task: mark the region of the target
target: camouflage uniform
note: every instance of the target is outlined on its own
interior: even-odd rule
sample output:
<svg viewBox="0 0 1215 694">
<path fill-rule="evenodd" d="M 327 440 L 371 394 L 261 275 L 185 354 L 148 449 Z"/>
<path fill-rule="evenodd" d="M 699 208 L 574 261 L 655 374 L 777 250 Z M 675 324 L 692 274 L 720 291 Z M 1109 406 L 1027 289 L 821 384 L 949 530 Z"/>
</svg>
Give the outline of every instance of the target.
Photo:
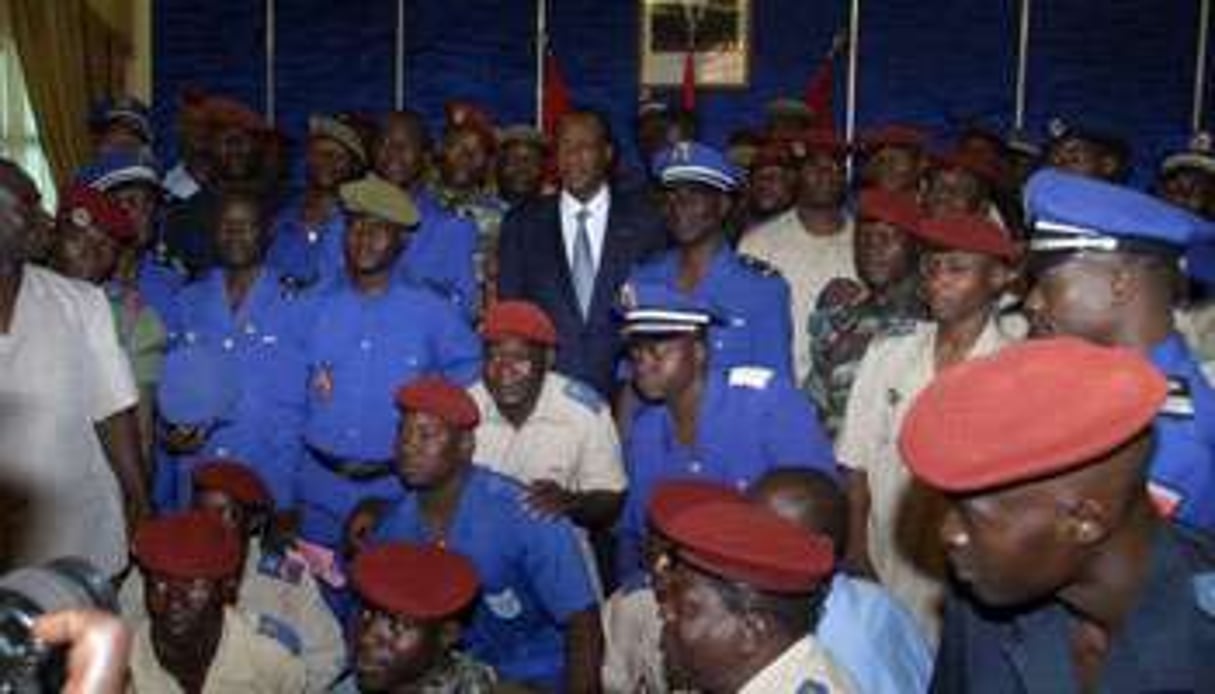
<svg viewBox="0 0 1215 694">
<path fill-rule="evenodd" d="M 452 652 L 445 663 L 431 672 L 411 690 L 422 694 L 489 694 L 493 692 L 506 691 L 497 684 L 497 678 L 492 668 L 475 660 L 460 652 Z M 359 690 L 355 673 L 350 672 L 340 680 L 331 690 L 331 694 L 357 694 Z"/>
<path fill-rule="evenodd" d="M 482 305 L 490 304 L 492 298 L 489 293 L 496 290 L 496 268 L 489 264 L 496 262 L 499 233 L 503 218 L 510 209 L 510 205 L 492 192 L 483 190 L 472 193 L 456 191 L 437 182 L 431 185 L 430 194 L 440 207 L 451 214 L 470 220 L 476 225 L 478 241 L 474 261 L 477 283 Z"/>
<path fill-rule="evenodd" d="M 887 303 L 880 305 L 862 284 L 850 278 L 838 278 L 828 283 L 808 319 L 807 330 L 810 337 L 810 369 L 802 385 L 818 408 L 824 424 L 832 438 L 838 433 L 845 411 L 849 394 L 858 366 L 871 340 L 876 336 L 890 331 L 897 332 L 914 327 L 915 322 L 925 316 L 925 310 L 917 295 L 915 277 L 910 277 L 892 291 Z"/>
</svg>

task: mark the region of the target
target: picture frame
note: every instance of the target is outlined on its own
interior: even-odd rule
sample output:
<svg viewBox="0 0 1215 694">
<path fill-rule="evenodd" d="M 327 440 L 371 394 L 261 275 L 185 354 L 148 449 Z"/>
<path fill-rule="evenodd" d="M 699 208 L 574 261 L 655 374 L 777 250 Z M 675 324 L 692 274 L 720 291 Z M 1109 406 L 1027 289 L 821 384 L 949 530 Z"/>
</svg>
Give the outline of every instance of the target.
<svg viewBox="0 0 1215 694">
<path fill-rule="evenodd" d="M 745 88 L 749 86 L 753 20 L 751 0 L 639 0 L 639 46 L 640 84 L 644 87 L 677 87 L 682 83 L 688 47 L 693 43 L 697 88 Z"/>
</svg>

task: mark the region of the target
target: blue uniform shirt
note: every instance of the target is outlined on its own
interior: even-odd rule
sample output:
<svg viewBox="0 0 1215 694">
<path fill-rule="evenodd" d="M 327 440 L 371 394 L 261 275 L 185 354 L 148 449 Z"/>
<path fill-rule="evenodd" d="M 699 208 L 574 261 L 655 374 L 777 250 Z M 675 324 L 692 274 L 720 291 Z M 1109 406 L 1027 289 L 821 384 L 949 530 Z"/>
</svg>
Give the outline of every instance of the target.
<svg viewBox="0 0 1215 694">
<path fill-rule="evenodd" d="M 646 526 L 646 511 L 651 493 L 658 482 L 678 478 L 696 478 L 728 484 L 742 491 L 770 468 L 788 466 L 812 467 L 836 475 L 832 446 L 823 431 L 812 403 L 789 381 L 761 367 L 737 367 L 726 372 L 710 371 L 700 404 L 695 445 L 687 447 L 677 441 L 674 424 L 664 404 L 643 405 L 636 414 L 625 443 L 625 455 L 630 484 L 619 525 L 618 577 L 625 582 L 642 568 L 640 549 Z"/>
<path fill-rule="evenodd" d="M 468 472 L 454 516 L 443 538 L 432 535 L 421 518 L 416 494 L 409 494 L 387 514 L 375 535 L 377 541 L 437 542 L 469 559 L 474 564 L 482 586 L 470 627 L 464 633 L 465 647 L 473 657 L 495 668 L 505 681 L 540 682 L 560 692 L 564 663 L 564 626 L 571 615 L 594 607 L 596 599 L 585 550 L 574 528 L 567 520 L 541 520 L 528 511 L 523 501 L 524 488 L 515 481 L 473 464 Z"/>
<path fill-rule="evenodd" d="M 383 294 L 364 296 L 342 281 L 318 297 L 314 323 L 308 338 L 308 411 L 305 433 L 306 442 L 339 457 L 364 460 L 390 460 L 398 417 L 393 398 L 397 388 L 423 374 L 437 374 L 459 384 L 471 384 L 480 373 L 480 341 L 465 321 L 448 302 L 426 288 L 394 283 Z"/>
<path fill-rule="evenodd" d="M 234 404 L 210 433 L 202 451 L 172 462 L 176 471 L 175 498 L 167 503 L 177 508 L 189 503 L 191 467 L 208 458 L 235 458 L 254 468 L 268 485 L 280 509 L 292 505 L 295 469 L 302 451 L 300 440 L 305 398 L 303 331 L 311 324 L 309 302 L 283 286 L 280 275 L 266 267 L 250 289 L 241 306 L 233 311 L 227 295 L 223 270 L 216 270 L 183 288 L 177 298 L 171 337 L 173 348 L 208 348 L 221 353 L 226 363 L 225 376 L 232 379 L 238 394 Z M 166 388 L 207 386 L 191 382 L 191 378 L 210 379 L 213 373 L 176 374 L 164 384 Z M 178 362 L 166 361 L 170 368 Z M 188 425 L 194 422 L 171 422 Z"/>
<path fill-rule="evenodd" d="M 318 225 L 310 227 L 303 223 L 303 201 L 301 197 L 287 204 L 278 214 L 272 225 L 272 242 L 267 255 L 267 264 L 276 268 L 300 286 L 326 285 L 341 276 L 343 264 L 343 242 L 346 223 L 343 212 L 337 206 L 326 219 Z"/>
<path fill-rule="evenodd" d="M 767 367 L 788 378 L 792 374 L 790 296 L 788 284 L 777 272 L 758 261 L 738 254 L 726 245 L 716 253 L 707 273 L 698 286 L 690 292 L 690 296 L 713 307 L 718 323 L 710 328 L 708 339 L 712 368 L 723 370 L 736 366 L 751 365 Z M 660 283 L 677 290 L 679 267 L 679 250 L 670 250 L 633 269 L 629 280 L 630 286 Z"/>
<path fill-rule="evenodd" d="M 1096 690 L 1106 694 L 1139 694 L 1145 692 L 1215 692 L 1215 552 L 1211 537 L 1166 526 L 1157 531 L 1148 575 L 1137 602 L 1118 632 L 1114 633 Z M 930 691 L 944 694 L 978 692 L 985 694 L 1080 694 L 1071 657 L 1071 613 L 1057 601 L 1012 614 L 981 610 L 956 593 L 947 599 L 942 637 L 935 664 Z"/>
<path fill-rule="evenodd" d="M 399 484 L 389 475 L 398 418 L 393 396 L 400 386 L 422 375 L 437 374 L 460 384 L 470 384 L 480 373 L 480 341 L 452 304 L 427 289 L 409 284 L 393 284 L 386 292 L 373 296 L 361 295 L 342 279 L 323 290 L 316 300 L 315 321 L 307 339 L 307 403 L 303 443 L 312 449 L 297 478 L 298 496 L 304 509 L 301 533 L 307 540 L 336 548 L 343 523 L 358 500 L 370 496 L 393 499 L 399 496 Z M 378 478 L 355 481 L 335 474 L 315 457 L 317 453 L 373 467 L 382 463 L 385 473 Z"/>
<path fill-rule="evenodd" d="M 914 617 L 902 604 L 882 587 L 867 580 L 837 573 L 834 577 L 815 636 L 837 663 L 846 670 L 858 687 L 858 691 L 868 694 L 915 694 L 927 691 L 932 669 L 932 653 Z"/>
<path fill-rule="evenodd" d="M 445 212 L 432 204 L 418 207 L 422 215 L 420 225 L 410 234 L 407 248 L 397 260 L 394 273 L 398 279 L 423 284 L 456 303 L 469 316 L 478 301 L 474 263 L 477 238 L 476 228 L 473 223 Z M 274 239 L 266 261 L 303 286 L 326 286 L 342 278 L 344 273 L 344 241 L 346 221 L 342 211 L 336 210 L 318 227 L 307 229 L 301 221 L 302 201 L 296 200 L 279 214 L 274 224 Z"/>
<path fill-rule="evenodd" d="M 1170 516 L 1185 524 L 1215 531 L 1215 393 L 1180 334 L 1174 333 L 1150 350 L 1150 359 L 1170 380 L 1170 395 L 1161 413 L 1155 420 L 1156 446 L 1150 465 L 1150 485 L 1155 499 L 1168 511 Z"/>
</svg>

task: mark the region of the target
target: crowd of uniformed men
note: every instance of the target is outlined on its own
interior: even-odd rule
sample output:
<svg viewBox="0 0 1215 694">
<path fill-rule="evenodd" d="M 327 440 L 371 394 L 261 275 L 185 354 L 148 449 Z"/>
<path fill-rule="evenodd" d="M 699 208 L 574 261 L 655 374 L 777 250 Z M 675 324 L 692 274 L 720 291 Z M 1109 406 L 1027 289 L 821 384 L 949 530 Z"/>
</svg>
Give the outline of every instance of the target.
<svg viewBox="0 0 1215 694">
<path fill-rule="evenodd" d="M 695 117 L 650 100 L 637 110 L 637 166 L 628 166 L 606 120 L 593 109 L 566 113 L 550 139 L 526 126 L 497 127 L 481 108 L 452 102 L 437 143 L 416 113 L 315 115 L 294 144 L 245 106 L 227 97 L 190 91 L 179 100 L 176 166 L 162 171 L 146 108 L 128 97 L 100 105 L 92 122 L 96 157 L 63 188 L 53 217 L 20 167 L 0 161 L 0 452 L 8 565 L 83 555 L 121 584 L 121 613 L 135 631 L 128 686 L 138 692 L 1013 692 L 1215 691 L 1215 425 L 1215 398 L 1202 361 L 1215 358 L 1215 155 L 1201 142 L 1164 160 L 1152 192 L 1128 188 L 1129 144 L 1097 127 L 1059 123 L 1039 145 L 976 126 L 945 134 L 890 123 L 843 143 L 797 100 L 770 103 L 765 123 L 738 131 L 723 150 L 697 141 Z M 288 191 L 294 149 L 302 152 L 302 189 Z"/>
</svg>

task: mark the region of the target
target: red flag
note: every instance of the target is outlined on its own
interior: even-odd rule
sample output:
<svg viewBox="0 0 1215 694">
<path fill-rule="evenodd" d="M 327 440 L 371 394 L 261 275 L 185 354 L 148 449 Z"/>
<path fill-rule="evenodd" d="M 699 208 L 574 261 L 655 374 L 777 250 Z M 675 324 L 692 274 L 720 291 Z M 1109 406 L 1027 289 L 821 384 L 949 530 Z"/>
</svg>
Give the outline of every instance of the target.
<svg viewBox="0 0 1215 694">
<path fill-rule="evenodd" d="M 846 37 L 841 33 L 836 35 L 830 49 L 813 72 L 807 84 L 804 97 L 804 102 L 814 114 L 813 128 L 817 130 L 835 131 L 833 106 L 835 59 L 846 43 Z"/>
<path fill-rule="evenodd" d="M 545 49 L 543 94 L 541 128 L 546 138 L 554 138 L 557 123 L 563 115 L 571 110 L 571 96 L 567 85 L 562 75 L 555 54 L 547 45 Z"/>
<path fill-rule="evenodd" d="M 685 58 L 683 72 L 681 90 L 681 109 L 689 113 L 695 111 L 696 99 L 696 82 L 695 53 L 694 49 L 689 49 L 685 54 Z"/>
</svg>

